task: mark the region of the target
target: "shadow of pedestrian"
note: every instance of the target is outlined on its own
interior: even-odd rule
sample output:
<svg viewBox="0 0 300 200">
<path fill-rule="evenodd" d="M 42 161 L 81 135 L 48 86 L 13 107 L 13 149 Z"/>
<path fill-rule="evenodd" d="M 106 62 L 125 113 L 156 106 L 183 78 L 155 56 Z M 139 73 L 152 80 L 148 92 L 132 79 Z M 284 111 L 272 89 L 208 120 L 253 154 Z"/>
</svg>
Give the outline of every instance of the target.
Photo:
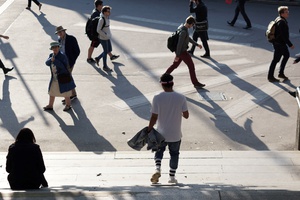
<svg viewBox="0 0 300 200">
<path fill-rule="evenodd" d="M 7 129 L 10 134 L 15 138 L 17 135 L 20 129 L 24 128 L 27 123 L 34 120 L 34 117 L 32 116 L 25 120 L 19 122 L 18 118 L 12 108 L 12 105 L 10 97 L 9 86 L 9 82 L 14 79 L 17 79 L 14 77 L 6 75 L 4 82 L 3 80 L 2 93 L 3 93 L 2 98 L 0 101 L 0 118 L 2 122 L 1 127 Z"/>
<path fill-rule="evenodd" d="M 77 148 L 80 151 L 91 151 L 95 152 L 104 151 L 116 151 L 116 150 L 109 141 L 108 141 L 102 136 L 98 132 L 89 119 L 81 105 L 80 101 L 77 98 L 76 103 L 73 103 L 73 109 L 68 111 L 75 125 L 67 125 L 62 118 L 55 113 L 55 111 L 49 112 L 58 122 L 60 126 L 62 131 L 64 132 Z"/>
</svg>

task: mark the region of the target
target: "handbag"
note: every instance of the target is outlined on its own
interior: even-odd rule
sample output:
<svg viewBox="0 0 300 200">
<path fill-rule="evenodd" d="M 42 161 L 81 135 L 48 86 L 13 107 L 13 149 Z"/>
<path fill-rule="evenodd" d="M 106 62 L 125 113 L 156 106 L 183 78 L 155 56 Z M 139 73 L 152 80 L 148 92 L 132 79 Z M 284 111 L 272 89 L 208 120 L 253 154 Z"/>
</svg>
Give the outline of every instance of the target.
<svg viewBox="0 0 300 200">
<path fill-rule="evenodd" d="M 63 84 L 71 82 L 72 80 L 70 73 L 65 73 L 61 74 L 58 74 L 57 77 L 59 83 Z"/>
<path fill-rule="evenodd" d="M 200 22 L 196 22 L 195 26 L 195 30 L 196 32 L 207 31 L 208 29 L 208 21 L 206 20 Z"/>
</svg>

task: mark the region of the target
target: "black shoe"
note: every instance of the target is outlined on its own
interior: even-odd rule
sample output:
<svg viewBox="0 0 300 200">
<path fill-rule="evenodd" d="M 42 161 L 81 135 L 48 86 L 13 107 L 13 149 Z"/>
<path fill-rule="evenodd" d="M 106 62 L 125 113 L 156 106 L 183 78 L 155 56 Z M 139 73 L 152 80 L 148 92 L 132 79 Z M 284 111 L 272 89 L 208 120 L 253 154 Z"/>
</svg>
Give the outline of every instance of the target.
<svg viewBox="0 0 300 200">
<path fill-rule="evenodd" d="M 204 58 L 210 58 L 210 55 L 206 54 L 205 54 L 200 57 Z"/>
<path fill-rule="evenodd" d="M 273 77 L 274 78 L 268 78 L 268 81 L 271 82 L 279 82 L 281 81 L 277 79 Z"/>
<path fill-rule="evenodd" d="M 201 89 L 201 88 L 205 87 L 205 84 L 199 83 L 198 83 L 193 86 L 197 89 Z"/>
<path fill-rule="evenodd" d="M 110 60 L 114 60 L 118 58 L 120 56 L 118 55 L 112 55 L 110 58 Z"/>
<path fill-rule="evenodd" d="M 278 78 L 282 78 L 286 80 L 288 80 L 288 76 L 287 78 L 284 74 L 280 74 L 279 73 Z"/>
<path fill-rule="evenodd" d="M 63 110 L 63 111 L 67 111 L 71 109 L 73 107 L 70 105 L 66 105 L 64 109 Z"/>
<path fill-rule="evenodd" d="M 91 58 L 88 58 L 87 61 L 89 63 L 95 63 L 95 60 Z"/>
<path fill-rule="evenodd" d="M 76 99 L 77 99 L 77 95 L 74 95 L 70 97 L 71 102 L 72 101 Z"/>
<path fill-rule="evenodd" d="M 107 66 L 105 66 L 104 65 L 103 70 L 108 72 L 112 72 L 113 70 Z"/>
<path fill-rule="evenodd" d="M 235 25 L 231 22 L 227 21 L 227 24 L 231 26 L 233 26 Z"/>
<path fill-rule="evenodd" d="M 14 67 L 12 68 L 8 69 L 10 68 L 3 68 L 4 75 L 5 74 L 6 74 L 10 71 L 14 69 Z"/>
<path fill-rule="evenodd" d="M 251 29 L 252 27 L 253 26 L 248 26 L 248 25 L 242 28 L 244 29 L 248 30 L 246 29 Z"/>
<path fill-rule="evenodd" d="M 44 111 L 52 111 L 53 109 L 53 107 L 51 107 L 48 105 L 44 107 L 43 106 Z"/>
<path fill-rule="evenodd" d="M 26 7 L 27 10 L 31 10 L 31 8 L 30 7 Z"/>
<path fill-rule="evenodd" d="M 193 55 L 193 51 L 189 50 L 188 53 L 192 55 Z"/>
<path fill-rule="evenodd" d="M 295 98 L 296 98 L 296 92 L 293 92 L 289 91 L 288 93 Z"/>
<path fill-rule="evenodd" d="M 99 66 L 99 62 L 100 58 L 99 60 L 96 56 L 95 61 L 97 65 L 98 66 Z"/>
</svg>

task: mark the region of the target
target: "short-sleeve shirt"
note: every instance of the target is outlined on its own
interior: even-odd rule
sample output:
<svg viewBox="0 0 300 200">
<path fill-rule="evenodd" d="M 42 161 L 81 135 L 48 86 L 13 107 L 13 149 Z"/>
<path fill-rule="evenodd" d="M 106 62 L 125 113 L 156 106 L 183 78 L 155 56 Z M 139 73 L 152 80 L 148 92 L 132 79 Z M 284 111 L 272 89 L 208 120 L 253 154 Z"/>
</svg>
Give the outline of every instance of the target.
<svg viewBox="0 0 300 200">
<path fill-rule="evenodd" d="M 168 142 L 176 142 L 181 140 L 182 136 L 181 127 L 182 117 L 182 113 L 188 110 L 187 106 L 187 102 L 185 96 L 176 92 L 172 91 L 174 92 L 162 92 L 158 95 L 154 96 L 152 104 L 151 113 L 157 114 L 158 115 L 157 126 L 157 131 L 165 137 L 165 141 Z"/>
</svg>

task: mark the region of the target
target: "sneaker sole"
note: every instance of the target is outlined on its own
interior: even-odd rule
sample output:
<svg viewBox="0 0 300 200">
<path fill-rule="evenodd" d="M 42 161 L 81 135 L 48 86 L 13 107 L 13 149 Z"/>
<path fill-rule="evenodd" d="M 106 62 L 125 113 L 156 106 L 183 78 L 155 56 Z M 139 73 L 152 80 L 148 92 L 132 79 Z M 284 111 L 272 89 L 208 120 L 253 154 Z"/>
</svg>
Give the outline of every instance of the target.
<svg viewBox="0 0 300 200">
<path fill-rule="evenodd" d="M 158 183 L 159 181 L 160 176 L 161 178 L 161 174 L 157 172 L 153 174 L 151 179 L 149 180 L 153 183 Z"/>
</svg>

